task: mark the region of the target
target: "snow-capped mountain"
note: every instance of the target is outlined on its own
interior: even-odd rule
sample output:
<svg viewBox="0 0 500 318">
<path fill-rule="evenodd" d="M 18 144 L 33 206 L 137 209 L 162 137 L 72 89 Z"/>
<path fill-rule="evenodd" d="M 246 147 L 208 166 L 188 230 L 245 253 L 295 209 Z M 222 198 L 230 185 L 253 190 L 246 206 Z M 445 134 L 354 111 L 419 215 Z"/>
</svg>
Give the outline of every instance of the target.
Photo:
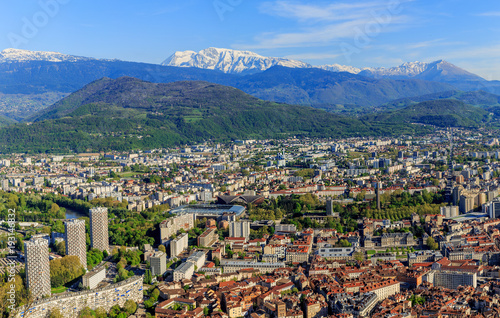
<svg viewBox="0 0 500 318">
<path fill-rule="evenodd" d="M 357 74 L 365 76 L 380 78 L 415 78 L 433 81 L 439 81 L 446 77 L 448 81 L 459 78 L 463 80 L 465 79 L 477 81 L 478 80 L 485 80 L 478 76 L 462 69 L 444 60 L 440 60 L 429 63 L 421 62 L 408 62 L 396 67 L 386 68 L 367 68 Z"/>
<path fill-rule="evenodd" d="M 377 77 L 398 76 L 413 77 L 421 73 L 427 69 L 431 63 L 420 62 L 416 61 L 417 62 L 407 62 L 395 67 L 386 68 L 382 67 L 378 68 L 366 68 L 362 70 L 366 75 L 370 74 Z"/>
<path fill-rule="evenodd" d="M 68 55 L 56 52 L 33 51 L 18 49 L 9 48 L 0 52 L 0 63 L 11 62 L 22 62 L 37 61 L 60 62 L 71 62 L 84 61 L 97 60 L 92 58 Z"/>
<path fill-rule="evenodd" d="M 312 66 L 300 61 L 281 58 L 269 57 L 265 57 L 253 52 L 227 49 L 213 48 L 208 48 L 198 52 L 188 51 L 176 52 L 164 61 L 161 65 L 181 67 L 193 67 L 221 71 L 225 73 L 237 74 L 246 73 L 253 73 L 267 70 L 273 66 L 278 65 L 293 68 L 309 68 Z"/>
<path fill-rule="evenodd" d="M 176 52 L 163 62 L 162 65 L 181 67 L 191 67 L 221 71 L 225 73 L 236 74 L 254 73 L 267 70 L 273 66 L 278 65 L 293 68 L 309 68 L 313 67 L 333 72 L 347 72 L 364 76 L 378 78 L 393 78 L 397 79 L 414 78 L 426 80 L 445 82 L 454 82 L 461 79 L 472 81 L 485 80 L 478 76 L 468 72 L 454 65 L 443 60 L 434 61 L 429 63 L 416 61 L 414 62 L 407 62 L 395 67 L 386 68 L 382 67 L 375 68 L 371 67 L 361 68 L 336 64 L 321 65 L 313 66 L 307 63 L 301 61 L 282 58 L 270 57 L 266 57 L 253 52 L 216 48 L 208 48 L 198 52 L 190 51 L 180 51 Z"/>
<path fill-rule="evenodd" d="M 370 68 L 366 68 L 362 69 L 351 66 L 347 66 L 338 64 L 329 64 L 331 65 L 326 65 L 314 66 L 314 67 L 333 72 L 349 72 L 347 73 L 357 74 L 364 70 Z"/>
</svg>

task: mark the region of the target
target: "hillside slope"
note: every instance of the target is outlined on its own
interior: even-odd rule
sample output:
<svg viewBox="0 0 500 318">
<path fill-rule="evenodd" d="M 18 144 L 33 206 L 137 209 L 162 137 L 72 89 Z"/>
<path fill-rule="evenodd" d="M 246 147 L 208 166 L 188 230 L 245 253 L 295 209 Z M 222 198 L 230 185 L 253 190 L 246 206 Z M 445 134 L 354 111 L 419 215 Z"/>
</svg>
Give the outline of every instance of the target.
<svg viewBox="0 0 500 318">
<path fill-rule="evenodd" d="M 147 149 L 157 148 L 209 140 L 226 141 L 234 139 L 282 137 L 290 135 L 330 137 L 372 135 L 384 133 L 386 131 L 376 130 L 354 118 L 350 118 L 303 106 L 295 106 L 262 101 L 235 88 L 204 82 L 193 81 L 177 82 L 166 84 L 155 84 L 128 77 L 123 77 L 116 80 L 106 78 L 93 82 L 77 92 L 72 94 L 36 116 L 32 124 L 17 124 L 0 130 L 0 152 L 21 151 L 52 152 Z M 412 127 L 390 124 L 392 130 L 414 132 Z"/>
<path fill-rule="evenodd" d="M 480 108 L 465 104 L 464 102 L 454 99 L 442 99 L 438 100 L 426 101 L 403 108 L 398 110 L 386 112 L 374 115 L 367 115 L 361 118 L 366 123 L 377 123 L 381 124 L 396 123 L 406 123 L 404 124 L 416 123 L 430 125 L 440 127 L 477 127 L 483 124 L 494 120 L 487 111 Z"/>
<path fill-rule="evenodd" d="M 307 69 L 298 69 L 276 66 L 257 74 L 242 77 L 230 84 L 250 94 L 265 100 L 295 104 L 311 105 L 315 107 L 330 108 L 338 104 L 345 105 L 360 105 L 364 107 L 379 105 L 395 99 L 445 91 L 455 89 L 447 84 L 437 83 L 418 80 L 404 80 L 376 79 L 344 72 L 331 72 L 315 68 Z"/>
</svg>

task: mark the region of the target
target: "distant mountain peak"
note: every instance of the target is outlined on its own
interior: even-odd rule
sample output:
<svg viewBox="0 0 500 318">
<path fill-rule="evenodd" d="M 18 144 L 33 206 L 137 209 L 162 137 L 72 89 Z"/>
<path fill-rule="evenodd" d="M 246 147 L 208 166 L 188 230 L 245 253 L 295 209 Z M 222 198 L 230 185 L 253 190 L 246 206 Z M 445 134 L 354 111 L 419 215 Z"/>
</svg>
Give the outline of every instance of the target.
<svg viewBox="0 0 500 318">
<path fill-rule="evenodd" d="M 98 60 L 93 58 L 70 55 L 65 54 L 57 52 L 41 51 L 34 51 L 19 49 L 11 48 L 7 48 L 0 52 L 0 63 L 11 62 L 23 62 L 36 61 L 59 62 L 70 62 L 85 61 Z M 105 60 L 108 61 L 113 61 L 111 60 Z"/>
<path fill-rule="evenodd" d="M 198 52 L 190 51 L 177 51 L 163 62 L 161 65 L 181 67 L 193 67 L 221 71 L 225 73 L 237 74 L 246 73 L 253 73 L 263 71 L 277 65 L 293 68 L 309 68 L 312 66 L 300 61 L 283 58 L 269 57 L 265 57 L 253 52 L 211 47 Z"/>
</svg>

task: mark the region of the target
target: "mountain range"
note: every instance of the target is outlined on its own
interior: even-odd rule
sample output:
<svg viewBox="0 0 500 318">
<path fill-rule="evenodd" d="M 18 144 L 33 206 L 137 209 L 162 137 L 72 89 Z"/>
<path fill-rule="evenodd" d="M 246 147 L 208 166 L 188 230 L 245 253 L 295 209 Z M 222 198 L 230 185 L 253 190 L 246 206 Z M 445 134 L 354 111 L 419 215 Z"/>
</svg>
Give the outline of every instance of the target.
<svg viewBox="0 0 500 318">
<path fill-rule="evenodd" d="M 209 140 L 224 141 L 245 138 L 273 138 L 291 135 L 313 137 L 374 135 L 375 131 L 355 118 L 351 118 L 304 106 L 298 106 L 262 101 L 235 88 L 201 81 L 185 81 L 163 84 L 147 82 L 129 77 L 121 77 L 117 79 L 104 78 L 91 83 L 39 113 L 33 119 L 33 123 L 19 123 L 0 129 L 0 152 L 78 152 L 108 150 L 126 150 L 159 148 Z M 400 127 L 404 130 L 409 127 Z M 410 128 L 409 132 L 415 132 Z"/>
<path fill-rule="evenodd" d="M 253 52 L 215 48 L 211 47 L 198 52 L 190 51 L 180 51 L 176 52 L 164 61 L 161 65 L 180 67 L 192 67 L 204 69 L 217 70 L 231 74 L 243 74 L 254 73 L 264 71 L 276 65 L 294 68 L 309 68 L 313 66 L 300 61 L 283 58 L 269 57 L 265 57 Z"/>
<path fill-rule="evenodd" d="M 456 99 L 444 99 L 413 104 L 401 109 L 356 117 L 337 114 L 310 107 L 284 104 L 260 100 L 235 88 L 201 81 L 182 81 L 170 83 L 152 83 L 129 77 L 121 77 L 117 79 L 103 78 L 93 82 L 33 116 L 32 122 L 13 124 L 0 128 L 0 153 L 17 152 L 56 153 L 105 151 L 114 150 L 119 151 L 160 148 L 207 141 L 223 142 L 237 139 L 276 138 L 291 136 L 304 137 L 331 137 L 338 138 L 366 136 L 383 136 L 430 133 L 437 127 L 478 127 L 482 125 L 495 126 L 498 121 L 500 114 L 494 114 Z"/>
<path fill-rule="evenodd" d="M 197 53 L 192 51 L 177 52 L 162 63 L 163 65 L 100 59 L 81 57 L 52 52 L 39 52 L 11 49 L 0 52 L 0 114 L 16 121 L 30 120 L 34 114 L 90 83 L 103 77 L 116 78 L 128 76 L 156 83 L 169 83 L 177 81 L 204 81 L 234 87 L 259 98 L 270 101 L 311 106 L 330 110 L 350 113 L 355 112 L 363 113 L 373 110 L 383 110 L 383 105 L 397 99 L 411 98 L 449 91 L 482 89 L 491 93 L 500 92 L 500 81 L 487 81 L 478 76 L 461 69 L 445 61 L 438 61 L 431 63 L 406 63 L 398 67 L 385 69 L 379 68 L 357 69 L 349 66 L 329 65 L 315 67 L 303 62 L 281 58 L 265 57 L 252 52 L 210 48 Z"/>
<path fill-rule="evenodd" d="M 230 74 L 240 74 L 255 73 L 260 71 L 264 71 L 276 65 L 292 68 L 318 68 L 329 71 L 336 72 L 346 72 L 376 78 L 407 79 L 413 78 L 422 80 L 442 82 L 456 85 L 456 87 L 462 89 L 477 88 L 481 82 L 489 82 L 479 76 L 471 73 L 443 60 L 438 60 L 430 63 L 424 62 L 407 62 L 395 67 L 386 68 L 382 67 L 375 68 L 371 67 L 360 68 L 349 66 L 336 64 L 315 66 L 301 61 L 283 58 L 269 57 L 264 57 L 253 52 L 218 48 L 208 48 L 198 52 L 190 51 L 177 51 L 163 62 L 162 65 L 181 67 L 194 67 L 204 69 L 218 70 Z M 493 84 L 500 86 L 499 82 Z"/>
</svg>

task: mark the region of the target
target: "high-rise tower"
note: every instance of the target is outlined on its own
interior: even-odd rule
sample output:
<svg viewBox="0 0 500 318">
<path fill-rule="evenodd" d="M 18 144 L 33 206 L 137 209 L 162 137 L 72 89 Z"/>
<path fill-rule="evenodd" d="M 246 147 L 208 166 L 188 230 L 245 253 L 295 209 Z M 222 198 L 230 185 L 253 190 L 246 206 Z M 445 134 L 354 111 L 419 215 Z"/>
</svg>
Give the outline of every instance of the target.
<svg viewBox="0 0 500 318">
<path fill-rule="evenodd" d="M 105 250 L 109 253 L 109 247 L 108 224 L 108 209 L 104 207 L 98 207 L 96 208 L 90 209 L 89 213 L 90 219 L 90 230 L 91 246 L 102 251 Z"/>
<path fill-rule="evenodd" d="M 66 255 L 71 255 L 78 256 L 82 265 L 85 269 L 87 268 L 86 245 L 85 220 L 72 219 L 65 222 L 65 235 L 66 251 Z"/>
<path fill-rule="evenodd" d="M 47 239 L 37 238 L 33 238 L 30 240 L 24 242 L 25 252 L 25 266 L 27 286 L 29 290 L 34 298 L 39 298 L 47 295 L 51 295 L 50 275 L 49 254 L 49 245 Z"/>
</svg>

